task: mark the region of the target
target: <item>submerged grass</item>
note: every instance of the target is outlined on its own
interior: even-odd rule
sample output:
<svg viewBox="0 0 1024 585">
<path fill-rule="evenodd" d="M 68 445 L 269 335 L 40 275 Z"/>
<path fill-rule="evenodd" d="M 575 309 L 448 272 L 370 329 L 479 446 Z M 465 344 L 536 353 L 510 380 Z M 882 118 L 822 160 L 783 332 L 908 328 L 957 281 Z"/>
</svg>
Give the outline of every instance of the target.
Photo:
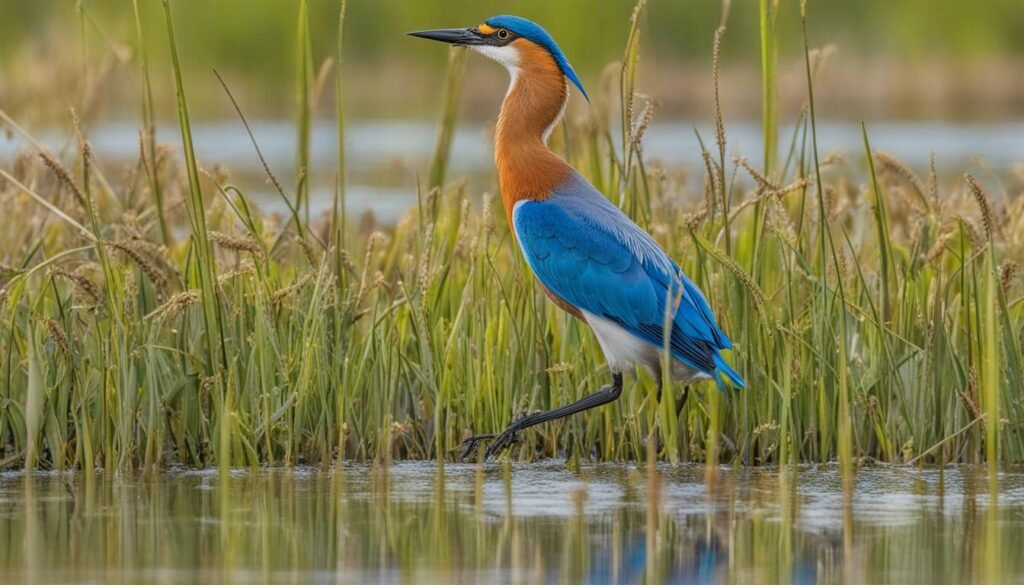
<svg viewBox="0 0 1024 585">
<path fill-rule="evenodd" d="M 418 206 L 386 232 L 347 222 L 343 154 L 339 156 L 337 196 L 327 222 L 304 217 L 308 151 L 300 150 L 294 205 L 274 176 L 269 176 L 291 211 L 287 219 L 260 211 L 222 171 L 203 171 L 195 157 L 170 8 L 164 3 L 184 150 L 177 161 L 152 140 L 151 109 L 144 110 L 140 163 L 145 179 L 112 186 L 100 173 L 83 138 L 76 155 L 27 153 L 0 170 L 0 262 L 0 461 L 32 467 L 151 467 L 173 462 L 202 466 L 452 457 L 465 435 L 500 430 L 515 414 L 569 403 L 598 387 L 607 376 L 598 345 L 586 328 L 550 304 L 533 282 L 491 197 L 478 210 L 463 183 L 446 183 L 447 142 L 452 133 L 464 57 L 454 58 L 437 154 Z M 993 203 L 975 178 L 959 184 L 924 183 L 892 156 L 871 151 L 865 129 L 866 181 L 842 159 L 817 152 L 813 92 L 816 52 L 806 49 L 808 100 L 782 167 L 772 166 L 776 144 L 765 144 L 767 166 L 758 170 L 740 158 L 727 169 L 725 124 L 719 115 L 716 155 L 707 154 L 704 186 L 643 160 L 642 137 L 654 104 L 635 92 L 642 1 L 635 12 L 618 84 L 606 85 L 621 98 L 622 144 L 615 144 L 606 119 L 564 128 L 564 153 L 658 239 L 706 293 L 736 348 L 729 357 L 751 388 L 724 396 L 707 383 L 692 387 L 681 409 L 645 375 L 616 403 L 596 412 L 532 429 L 512 452 L 518 458 L 565 456 L 613 460 L 734 461 L 762 464 L 839 460 L 847 472 L 864 457 L 891 462 L 1019 462 L 1023 459 L 1020 344 L 1024 307 L 1013 267 L 1024 260 L 1022 198 Z M 300 134 L 310 123 L 312 60 L 299 6 Z M 338 137 L 344 137 L 341 77 L 337 79 Z M 762 51 L 771 57 L 777 37 L 769 33 Z M 614 95 L 595 96 L 595 103 L 612 103 Z M 772 20 L 777 3 L 764 0 Z"/>
</svg>

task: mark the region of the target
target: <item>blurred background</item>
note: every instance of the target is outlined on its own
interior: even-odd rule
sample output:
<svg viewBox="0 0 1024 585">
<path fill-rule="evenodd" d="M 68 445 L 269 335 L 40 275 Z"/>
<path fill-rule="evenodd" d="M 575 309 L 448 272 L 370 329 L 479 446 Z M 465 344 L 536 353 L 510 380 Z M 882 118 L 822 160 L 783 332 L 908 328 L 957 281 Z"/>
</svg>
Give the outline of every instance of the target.
<svg viewBox="0 0 1024 585">
<path fill-rule="evenodd" d="M 1024 107 L 1024 5 L 1018 0 L 856 0 L 811 0 L 809 26 L 812 45 L 832 44 L 837 48 L 833 69 L 841 74 L 821 89 L 822 103 L 836 106 L 829 114 L 854 118 L 882 116 L 984 119 L 1021 114 Z M 418 117 L 435 115 L 445 52 L 401 35 L 411 29 L 473 25 L 496 13 L 517 13 L 542 23 L 555 36 L 587 83 L 594 84 L 604 66 L 620 57 L 634 0 L 353 0 L 349 2 L 345 45 L 350 111 L 357 117 Z M 205 117 L 229 113 L 209 70 L 218 68 L 248 97 L 253 115 L 286 116 L 293 100 L 287 88 L 294 75 L 297 2 L 277 0 L 176 0 L 173 4 L 196 113 Z M 136 42 L 130 0 L 80 0 L 81 12 L 72 0 L 0 0 L 0 95 L 6 108 L 36 101 L 41 84 L 74 89 L 79 67 L 108 68 L 108 58 L 130 59 Z M 721 12 L 721 0 L 650 0 L 644 24 L 643 62 L 649 74 L 643 82 L 663 104 L 663 116 L 707 116 L 702 106 L 710 93 L 710 50 Z M 756 77 L 759 65 L 758 9 L 755 0 L 733 0 L 723 52 L 727 75 Z M 162 9 L 158 0 L 140 0 L 159 96 L 172 102 Z M 316 62 L 334 54 L 339 0 L 309 0 Z M 802 59 L 798 0 L 780 1 L 780 70 L 785 74 Z M 757 115 L 758 87 L 738 84 L 723 92 L 741 117 Z M 467 115 L 482 118 L 492 114 L 496 94 L 487 91 L 467 92 Z M 475 61 L 471 77 L 485 89 L 504 90 L 504 72 Z M 121 103 L 108 101 L 96 107 L 115 117 L 132 117 Z M 111 70 L 104 82 L 104 91 L 122 91 L 125 78 Z M 52 95 L 58 105 L 74 92 Z"/>
<path fill-rule="evenodd" d="M 823 149 L 859 148 L 859 121 L 866 121 L 876 144 L 923 166 L 933 150 L 940 163 L 957 164 L 977 156 L 998 167 L 1024 159 L 1024 4 L 1019 0 L 856 0 L 810 0 L 809 36 L 812 47 L 828 47 L 829 61 L 815 87 Z M 350 132 L 353 179 L 364 197 L 405 194 L 430 155 L 443 98 L 446 49 L 402 34 L 410 30 L 473 25 L 496 13 L 515 13 L 542 23 L 559 42 L 593 94 L 607 65 L 621 57 L 635 0 L 349 0 L 345 31 L 343 75 Z M 70 106 L 80 113 L 98 150 L 110 157 L 134 158 L 142 106 L 131 0 L 0 0 L 0 107 L 41 138 L 52 142 L 68 130 Z M 276 168 L 288 169 L 294 148 L 297 0 L 176 0 L 172 3 L 201 158 L 239 170 L 257 162 L 229 102 L 212 72 L 224 75 Z M 643 23 L 640 90 L 659 101 L 646 153 L 676 164 L 700 162 L 693 127 L 707 130 L 714 117 L 711 63 L 712 40 L 722 12 L 721 0 L 650 0 Z M 723 49 L 722 99 L 734 153 L 755 159 L 760 150 L 760 58 L 757 1 L 732 0 Z M 487 182 L 490 159 L 488 134 L 508 82 L 500 67 L 474 56 L 469 61 L 453 155 L 454 171 Z M 806 97 L 798 0 L 781 0 L 779 7 L 779 113 L 784 122 L 795 120 Z M 150 60 L 158 120 L 174 124 L 174 96 L 161 1 L 139 0 Z M 315 67 L 335 55 L 339 0 L 309 0 Z M 313 131 L 314 159 L 328 165 L 333 159 L 333 69 L 324 69 L 325 90 L 316 110 L 322 121 Z M 12 156 L 20 144 L 0 137 L 0 156 Z M 172 124 L 159 131 L 162 142 L 176 139 Z M 577 98 L 570 113 L 585 116 L 585 104 Z"/>
</svg>

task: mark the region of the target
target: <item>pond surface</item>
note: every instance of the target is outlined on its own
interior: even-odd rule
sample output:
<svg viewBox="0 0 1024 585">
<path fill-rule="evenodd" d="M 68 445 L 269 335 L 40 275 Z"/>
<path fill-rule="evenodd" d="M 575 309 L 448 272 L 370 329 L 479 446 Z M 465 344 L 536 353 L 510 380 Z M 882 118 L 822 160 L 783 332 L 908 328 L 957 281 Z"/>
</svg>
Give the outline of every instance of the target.
<svg viewBox="0 0 1024 585">
<path fill-rule="evenodd" d="M 861 469 L 852 499 L 843 498 L 838 470 L 834 466 L 804 467 L 795 472 L 719 467 L 716 482 L 707 482 L 704 467 L 597 465 L 570 472 L 562 462 L 515 465 L 448 465 L 442 471 L 434 463 L 397 463 L 384 470 L 350 465 L 340 473 L 308 468 L 289 470 L 234 470 L 224 477 L 214 471 L 169 470 L 151 477 L 99 474 L 88 478 L 79 473 L 0 473 L 0 583 L 52 584 L 125 583 L 977 583 L 1024 582 L 1024 472 L 1002 471 L 992 484 L 984 469 L 965 467 L 942 471 L 882 466 Z"/>
<path fill-rule="evenodd" d="M 348 204 L 354 215 L 371 209 L 385 223 L 393 222 L 416 203 L 416 181 L 427 175 L 438 129 L 436 121 L 352 120 L 346 125 L 346 163 L 348 170 Z M 1002 172 L 1015 163 L 1024 161 L 1024 119 L 994 123 L 966 123 L 892 120 L 867 123 L 873 149 L 887 150 L 911 166 L 925 171 L 934 152 L 939 173 L 960 179 L 966 170 L 985 176 L 992 170 Z M 239 120 L 201 121 L 192 126 L 196 150 L 201 166 L 225 165 L 244 192 L 264 208 L 284 212 L 288 208 L 266 182 L 250 138 Z M 645 134 L 644 155 L 671 168 L 699 169 L 694 180 L 700 180 L 703 159 L 695 131 L 713 146 L 714 124 L 695 120 L 656 121 Z M 450 157 L 449 180 L 467 178 L 473 195 L 495 189 L 491 130 L 485 125 L 461 122 L 456 129 Z M 337 158 L 337 131 L 332 120 L 316 120 L 311 132 L 311 210 L 315 214 L 331 208 L 334 193 Z M 112 180 L 122 175 L 121 166 L 134 164 L 138 156 L 138 122 L 104 122 L 86 130 L 89 140 Z M 286 120 L 253 120 L 253 134 L 272 169 L 287 187 L 293 184 L 296 144 L 294 122 Z M 851 169 L 863 169 L 863 138 L 860 123 L 840 120 L 820 120 L 817 127 L 821 156 L 837 151 L 846 151 Z M 758 166 L 762 156 L 762 129 L 759 120 L 728 120 L 726 126 L 729 156 L 745 156 Z M 33 133 L 48 148 L 57 152 L 75 143 L 65 131 L 40 130 Z M 8 158 L 27 146 L 25 140 L 14 133 L 8 138 L 0 132 L 0 159 Z M 180 153 L 180 133 L 175 125 L 163 124 L 157 128 L 157 141 L 174 146 Z M 780 127 L 780 149 L 787 154 L 795 132 L 793 126 Z M 701 188 L 693 188 L 694 195 L 701 196 Z"/>
</svg>

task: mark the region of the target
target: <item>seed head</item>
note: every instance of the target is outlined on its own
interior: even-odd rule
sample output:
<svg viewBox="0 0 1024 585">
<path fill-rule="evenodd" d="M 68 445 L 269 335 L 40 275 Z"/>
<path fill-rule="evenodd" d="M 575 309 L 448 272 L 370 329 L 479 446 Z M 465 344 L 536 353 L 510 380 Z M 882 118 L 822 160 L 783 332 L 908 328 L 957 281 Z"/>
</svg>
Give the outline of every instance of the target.
<svg viewBox="0 0 1024 585">
<path fill-rule="evenodd" d="M 208 235 L 211 241 L 223 248 L 235 251 L 241 253 L 248 253 L 258 258 L 262 258 L 263 251 L 258 242 L 253 238 L 247 236 L 235 235 L 234 236 L 214 231 L 209 231 Z"/>
<path fill-rule="evenodd" d="M 97 284 L 90 279 L 80 274 L 72 273 L 60 268 L 55 268 L 50 271 L 51 275 L 65 279 L 72 285 L 76 295 L 82 297 L 93 305 L 98 305 L 103 303 L 101 290 L 98 284 Z"/>
<path fill-rule="evenodd" d="M 157 290 L 162 291 L 166 290 L 169 284 L 166 276 L 150 258 L 145 253 L 141 251 L 135 240 L 117 242 L 110 242 L 109 245 L 131 259 L 148 278 Z"/>
<path fill-rule="evenodd" d="M 1012 260 L 1008 259 L 1002 263 L 999 270 L 1000 276 L 1000 283 L 1004 294 L 1007 293 L 1012 285 L 1018 271 L 1019 267 L 1018 263 Z"/>
<path fill-rule="evenodd" d="M 996 227 L 991 201 L 987 194 L 971 174 L 965 174 L 965 181 L 981 212 L 983 225 L 986 237 L 990 241 L 992 240 Z"/>
<path fill-rule="evenodd" d="M 148 316 L 160 321 L 170 320 L 181 314 L 190 306 L 197 304 L 201 301 L 201 292 L 198 288 L 177 293 L 172 296 Z"/>
<path fill-rule="evenodd" d="M 44 152 L 39 154 L 45 166 L 52 172 L 62 185 L 70 191 L 83 210 L 88 208 L 87 200 L 82 191 L 74 181 L 67 169 L 60 164 L 57 160 L 47 153 Z"/>
</svg>

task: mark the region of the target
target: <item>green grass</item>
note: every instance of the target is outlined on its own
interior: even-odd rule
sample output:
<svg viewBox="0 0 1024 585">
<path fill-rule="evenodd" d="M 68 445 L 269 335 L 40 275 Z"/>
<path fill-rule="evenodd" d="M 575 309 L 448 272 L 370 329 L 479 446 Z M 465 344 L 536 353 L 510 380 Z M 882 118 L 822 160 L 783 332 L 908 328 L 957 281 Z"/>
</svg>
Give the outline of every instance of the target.
<svg viewBox="0 0 1024 585">
<path fill-rule="evenodd" d="M 91 158 L 86 141 L 55 170 L 30 152 L 0 170 L 0 261 L 0 432 L 3 464 L 60 468 L 245 465 L 451 457 L 465 435 L 501 430 L 518 413 L 563 405 L 591 392 L 608 378 L 598 346 L 590 331 L 546 301 L 517 253 L 498 203 L 445 178 L 447 139 L 452 134 L 463 63 L 454 59 L 438 154 L 415 209 L 386 232 L 369 232 L 346 222 L 343 154 L 337 163 L 338 191 L 327 229 L 303 216 L 305 171 L 300 169 L 294 198 L 272 179 L 291 211 L 287 221 L 263 213 L 222 172 L 203 172 L 192 150 L 185 84 L 169 5 L 165 5 L 168 37 L 144 39 L 170 43 L 184 151 L 169 157 L 143 132 L 142 181 L 109 182 Z M 613 406 L 527 431 L 511 456 L 726 462 L 765 464 L 840 460 L 848 475 L 860 458 L 937 463 L 1023 461 L 1020 339 L 1024 330 L 1020 286 L 1012 277 L 1024 245 L 1016 236 L 1024 208 L 1016 198 L 997 209 L 979 181 L 923 181 L 890 156 L 872 152 L 865 130 L 865 152 L 840 158 L 817 152 L 813 88 L 818 52 L 805 51 L 809 99 L 789 144 L 777 144 L 781 166 L 756 169 L 745 161 L 725 160 L 725 122 L 701 183 L 647 164 L 641 139 L 651 106 L 635 96 L 642 3 L 635 17 L 618 83 L 604 86 L 620 94 L 622 127 L 573 123 L 557 134 L 569 159 L 657 238 L 705 292 L 736 348 L 728 357 L 749 383 L 749 390 L 720 395 L 711 384 L 697 384 L 676 418 L 677 388 L 659 393 L 645 374 Z M 297 40 L 300 103 L 309 105 L 312 56 L 301 23 Z M 308 129 L 310 109 L 300 104 L 297 127 Z M 151 103 L 143 60 L 142 104 Z M 344 89 L 339 42 L 337 95 Z M 338 135 L 344 137 L 343 108 L 338 100 Z M 614 103 L 614 95 L 594 95 L 594 103 Z M 608 136 L 622 130 L 621 151 Z M 152 110 L 146 110 L 141 127 L 151 128 Z"/>
</svg>

